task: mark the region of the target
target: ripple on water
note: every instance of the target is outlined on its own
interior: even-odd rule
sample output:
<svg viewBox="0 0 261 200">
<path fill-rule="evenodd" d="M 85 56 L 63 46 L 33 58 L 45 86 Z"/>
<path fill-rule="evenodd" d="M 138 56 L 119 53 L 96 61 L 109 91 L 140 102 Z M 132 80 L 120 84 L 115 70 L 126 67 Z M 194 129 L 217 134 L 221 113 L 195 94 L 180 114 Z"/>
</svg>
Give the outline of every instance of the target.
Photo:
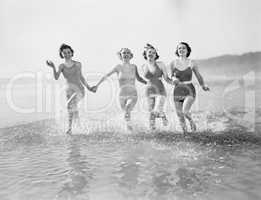
<svg viewBox="0 0 261 200">
<path fill-rule="evenodd" d="M 103 130 L 78 133 L 72 136 L 64 136 L 49 121 L 6 128 L 1 134 L 0 169 L 0 197 L 8 199 L 109 199 L 216 199 L 231 199 L 235 198 L 242 199 L 249 197 L 249 199 L 259 199 L 260 195 L 259 188 L 261 184 L 261 138 L 257 135 L 242 129 L 222 130 L 217 133 L 210 130 L 202 131 L 186 136 L 180 133 L 167 130 L 162 130 L 151 133 L 144 129 L 130 133 L 112 130 Z M 216 118 L 209 118 L 215 122 Z"/>
</svg>

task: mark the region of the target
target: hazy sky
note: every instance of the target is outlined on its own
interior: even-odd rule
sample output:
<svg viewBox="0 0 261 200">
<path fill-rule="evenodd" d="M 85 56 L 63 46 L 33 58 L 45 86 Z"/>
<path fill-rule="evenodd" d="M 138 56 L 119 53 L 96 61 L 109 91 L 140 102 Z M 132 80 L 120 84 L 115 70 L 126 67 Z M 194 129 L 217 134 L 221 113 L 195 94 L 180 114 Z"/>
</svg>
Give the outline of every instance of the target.
<svg viewBox="0 0 261 200">
<path fill-rule="evenodd" d="M 250 51 L 261 51 L 261 42 L 260 38 L 261 32 L 260 24 L 261 14 L 261 0 L 138 0 L 22 0 L 0 0 L 0 21 L 1 29 L 0 33 L 1 77 L 6 77 L 23 72 L 50 71 L 44 64 L 46 59 L 51 59 L 57 64 L 62 61 L 58 56 L 58 49 L 61 43 L 67 43 L 75 49 L 75 59 L 81 61 L 84 66 L 84 72 L 106 72 L 119 62 L 116 52 L 122 47 L 128 47 L 132 49 L 135 57 L 132 61 L 139 65 L 143 63 L 142 53 L 145 43 L 150 42 L 159 50 L 161 60 L 168 63 L 174 58 L 175 47 L 179 41 L 186 41 L 192 46 L 192 58 L 206 58 L 226 54 L 239 54 Z"/>
</svg>

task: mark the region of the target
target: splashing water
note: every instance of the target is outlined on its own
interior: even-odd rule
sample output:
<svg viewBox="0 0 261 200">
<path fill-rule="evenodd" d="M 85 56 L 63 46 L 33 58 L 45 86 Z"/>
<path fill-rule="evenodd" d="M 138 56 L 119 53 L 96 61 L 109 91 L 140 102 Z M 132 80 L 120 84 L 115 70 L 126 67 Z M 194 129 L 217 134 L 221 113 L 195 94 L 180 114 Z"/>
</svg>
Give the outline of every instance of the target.
<svg viewBox="0 0 261 200">
<path fill-rule="evenodd" d="M 64 135 L 64 131 L 66 119 L 62 118 L 54 120 L 43 120 L 22 125 L 0 129 L 0 180 L 0 199 L 98 199 L 222 199 L 257 199 L 261 198 L 259 187 L 261 183 L 261 138 L 257 132 L 251 132 L 249 127 L 244 127 L 223 113 L 197 112 L 193 116 L 199 128 L 198 132 L 185 136 L 181 132 L 173 113 L 168 113 L 170 123 L 167 127 L 163 126 L 160 120 L 156 123 L 158 128 L 155 132 L 149 132 L 147 115 L 133 115 L 133 131 L 127 131 L 125 123 L 121 114 L 95 116 L 82 116 L 81 122 L 82 127 L 74 127 L 73 136 Z"/>
</svg>

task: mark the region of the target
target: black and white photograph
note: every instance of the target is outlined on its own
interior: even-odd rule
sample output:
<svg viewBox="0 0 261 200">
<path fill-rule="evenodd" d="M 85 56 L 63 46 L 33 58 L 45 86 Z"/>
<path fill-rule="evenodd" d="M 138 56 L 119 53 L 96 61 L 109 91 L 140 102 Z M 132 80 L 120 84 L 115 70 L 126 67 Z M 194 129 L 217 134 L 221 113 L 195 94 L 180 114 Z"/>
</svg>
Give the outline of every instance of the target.
<svg viewBox="0 0 261 200">
<path fill-rule="evenodd" d="M 221 200 L 261 200 L 261 25 L 261 0 L 255 0 L 65 0 L 0 0 L 0 7 L 0 169 L 0 200 Z"/>
</svg>

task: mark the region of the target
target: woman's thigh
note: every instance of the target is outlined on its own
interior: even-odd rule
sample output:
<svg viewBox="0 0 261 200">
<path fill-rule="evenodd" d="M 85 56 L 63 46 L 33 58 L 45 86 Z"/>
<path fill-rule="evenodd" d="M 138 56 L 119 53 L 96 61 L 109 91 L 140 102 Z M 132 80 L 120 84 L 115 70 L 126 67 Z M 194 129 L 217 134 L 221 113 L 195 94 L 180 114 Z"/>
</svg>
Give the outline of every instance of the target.
<svg viewBox="0 0 261 200">
<path fill-rule="evenodd" d="M 183 108 L 184 109 L 182 109 L 184 113 L 188 113 L 190 110 L 195 100 L 196 99 L 192 96 L 188 96 L 184 99 Z"/>
<path fill-rule="evenodd" d="M 163 112 L 165 104 L 166 98 L 166 97 L 162 95 L 159 95 L 155 97 L 155 110 L 159 112 Z"/>
<path fill-rule="evenodd" d="M 120 106 L 122 110 L 132 110 L 136 104 L 137 102 L 137 96 L 132 96 L 128 97 L 120 96 L 119 98 Z"/>
<path fill-rule="evenodd" d="M 129 98 L 128 97 L 126 104 L 128 110 L 133 110 L 133 109 L 135 106 L 137 102 L 138 97 L 137 96 L 133 96 Z"/>
</svg>

